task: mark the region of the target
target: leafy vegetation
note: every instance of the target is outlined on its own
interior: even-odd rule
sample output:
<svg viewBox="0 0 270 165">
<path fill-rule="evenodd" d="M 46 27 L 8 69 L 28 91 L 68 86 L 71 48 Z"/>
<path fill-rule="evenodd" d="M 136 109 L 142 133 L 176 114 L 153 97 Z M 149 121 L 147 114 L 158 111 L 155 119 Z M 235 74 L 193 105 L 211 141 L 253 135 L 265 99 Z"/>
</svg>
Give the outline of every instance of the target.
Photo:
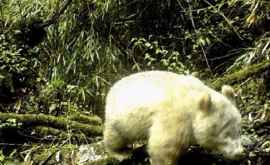
<svg viewBox="0 0 270 165">
<path fill-rule="evenodd" d="M 82 149 L 81 144 L 89 143 L 100 139 L 99 133 L 92 136 L 83 128 L 101 131 L 102 124 L 104 101 L 108 89 L 115 81 L 124 76 L 138 71 L 155 69 L 166 70 L 187 74 L 195 74 L 218 89 L 223 82 L 234 85 L 239 94 L 238 104 L 244 117 L 243 128 L 243 134 L 247 136 L 247 159 L 237 164 L 266 164 L 269 160 L 269 136 L 267 132 L 269 124 L 269 95 L 270 69 L 269 65 L 270 53 L 269 33 L 270 29 L 270 3 L 265 0 L 207 0 L 197 1 L 163 0 L 159 1 L 151 0 L 94 0 L 67 0 L 63 1 L 53 0 L 43 1 L 21 0 L 1 0 L 0 5 L 0 105 L 1 109 L 0 124 L 1 131 L 0 138 L 0 162 L 8 164 L 14 160 L 28 164 L 36 164 L 40 162 L 44 164 L 56 164 L 71 159 L 74 165 L 78 157 L 72 156 L 71 151 L 77 151 L 81 158 L 88 154 L 85 159 L 91 162 L 92 157 L 95 149 Z M 226 162 L 208 156 L 204 153 L 195 149 L 190 152 L 208 157 L 208 164 L 226 164 Z M 99 160 L 100 165 L 115 161 L 105 156 L 105 160 Z M 60 159 L 60 155 L 67 152 L 66 160 Z M 61 128 L 52 123 L 61 123 Z M 136 162 L 136 157 L 129 164 Z M 59 156 L 55 161 L 51 158 Z"/>
</svg>

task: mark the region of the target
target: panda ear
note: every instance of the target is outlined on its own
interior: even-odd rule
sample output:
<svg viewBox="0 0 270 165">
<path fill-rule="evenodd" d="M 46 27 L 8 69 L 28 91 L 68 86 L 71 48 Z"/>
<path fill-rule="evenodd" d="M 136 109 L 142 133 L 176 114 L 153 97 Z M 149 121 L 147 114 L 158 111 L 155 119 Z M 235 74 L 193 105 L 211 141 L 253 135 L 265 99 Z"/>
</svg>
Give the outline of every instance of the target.
<svg viewBox="0 0 270 165">
<path fill-rule="evenodd" d="M 225 96 L 232 101 L 234 100 L 236 95 L 233 88 L 232 87 L 227 85 L 223 85 L 222 88 L 221 93 Z"/>
<path fill-rule="evenodd" d="M 205 112 L 208 112 L 210 110 L 212 102 L 211 104 L 211 96 L 207 93 L 203 93 L 205 94 L 202 94 L 199 100 L 199 109 Z"/>
</svg>

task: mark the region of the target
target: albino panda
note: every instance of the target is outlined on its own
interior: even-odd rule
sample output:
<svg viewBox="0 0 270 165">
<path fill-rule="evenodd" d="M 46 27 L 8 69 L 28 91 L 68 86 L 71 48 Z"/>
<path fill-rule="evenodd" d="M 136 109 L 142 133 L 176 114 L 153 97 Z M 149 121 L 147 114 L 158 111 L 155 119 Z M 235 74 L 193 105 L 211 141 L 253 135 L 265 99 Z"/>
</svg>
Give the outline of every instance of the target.
<svg viewBox="0 0 270 165">
<path fill-rule="evenodd" d="M 228 86 L 223 86 L 221 94 L 203 84 L 199 79 L 189 75 L 181 75 L 170 72 L 162 71 L 147 71 L 128 76 L 115 83 L 108 93 L 106 100 L 105 125 L 104 134 L 104 143 L 108 152 L 117 158 L 121 159 L 126 157 L 131 149 L 132 144 L 143 141 L 147 142 L 148 150 L 153 165 L 175 165 L 179 156 L 187 150 L 188 146 L 197 144 L 207 149 L 221 153 L 226 157 L 232 159 L 240 156 L 243 150 L 240 140 L 240 125 L 241 117 L 239 112 L 233 102 L 233 89 Z"/>
</svg>

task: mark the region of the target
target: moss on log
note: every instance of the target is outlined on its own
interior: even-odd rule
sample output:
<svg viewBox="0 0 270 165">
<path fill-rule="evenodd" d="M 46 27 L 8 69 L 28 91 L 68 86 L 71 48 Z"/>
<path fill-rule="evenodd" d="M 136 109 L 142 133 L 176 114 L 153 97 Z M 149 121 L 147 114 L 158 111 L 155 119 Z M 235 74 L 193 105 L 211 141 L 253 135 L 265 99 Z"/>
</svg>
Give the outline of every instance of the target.
<svg viewBox="0 0 270 165">
<path fill-rule="evenodd" d="M 221 88 L 222 85 L 225 84 L 231 85 L 237 82 L 241 81 L 250 77 L 258 73 L 260 73 L 264 71 L 269 68 L 270 68 L 270 61 L 265 61 L 258 64 L 251 65 L 247 66 L 241 70 L 224 76 L 214 80 L 213 79 L 211 84 L 213 88 L 217 89 Z"/>
<path fill-rule="evenodd" d="M 69 117 L 71 120 L 80 122 L 81 123 L 93 125 L 101 125 L 102 123 L 102 122 L 101 118 L 95 115 L 86 115 L 81 112 L 72 112 L 72 113 Z"/>
<path fill-rule="evenodd" d="M 16 119 L 17 122 L 21 122 L 25 126 L 31 126 L 29 127 L 36 126 L 47 126 L 58 129 L 63 130 L 69 130 L 81 132 L 85 134 L 87 136 L 97 136 L 102 134 L 102 125 L 93 125 L 80 123 L 76 121 L 73 121 L 66 117 L 57 117 L 49 115 L 41 114 L 26 114 L 6 113 L 0 113 L 0 121 L 5 121 L 8 119 Z"/>
<path fill-rule="evenodd" d="M 50 141 L 57 142 L 58 142 L 62 140 L 69 139 L 70 142 L 76 144 L 79 142 L 81 144 L 87 143 L 91 143 L 96 141 L 96 138 L 91 137 L 87 137 L 83 134 L 75 132 L 69 133 L 66 131 L 53 128 L 45 126 L 35 126 L 30 128 L 35 132 L 35 133 L 36 134 L 31 136 L 36 136 L 42 140 L 52 142 Z M 44 139 L 44 137 L 46 137 L 50 135 L 51 135 L 55 138 L 49 139 Z"/>
<path fill-rule="evenodd" d="M 50 135 L 58 135 L 64 133 L 64 132 L 58 129 L 49 127 L 41 126 L 35 126 L 31 128 L 34 129 L 35 133 L 39 135 L 37 136 L 44 137 Z"/>
</svg>

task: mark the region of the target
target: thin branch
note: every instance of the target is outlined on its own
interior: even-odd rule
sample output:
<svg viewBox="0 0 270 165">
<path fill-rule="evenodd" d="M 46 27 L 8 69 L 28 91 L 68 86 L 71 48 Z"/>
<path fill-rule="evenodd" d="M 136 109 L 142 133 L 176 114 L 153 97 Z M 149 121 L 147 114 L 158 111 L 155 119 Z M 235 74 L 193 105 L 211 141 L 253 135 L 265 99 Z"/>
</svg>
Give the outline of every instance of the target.
<svg viewBox="0 0 270 165">
<path fill-rule="evenodd" d="M 193 18 L 192 9 L 190 2 L 188 2 L 189 10 L 189 14 L 193 29 L 194 29 L 196 36 L 198 34 L 197 31 L 197 29 Z M 209 62 L 206 55 L 205 51 L 201 42 L 199 42 L 199 45 L 201 49 L 205 60 L 207 65 L 208 69 L 212 72 Z"/>
</svg>

